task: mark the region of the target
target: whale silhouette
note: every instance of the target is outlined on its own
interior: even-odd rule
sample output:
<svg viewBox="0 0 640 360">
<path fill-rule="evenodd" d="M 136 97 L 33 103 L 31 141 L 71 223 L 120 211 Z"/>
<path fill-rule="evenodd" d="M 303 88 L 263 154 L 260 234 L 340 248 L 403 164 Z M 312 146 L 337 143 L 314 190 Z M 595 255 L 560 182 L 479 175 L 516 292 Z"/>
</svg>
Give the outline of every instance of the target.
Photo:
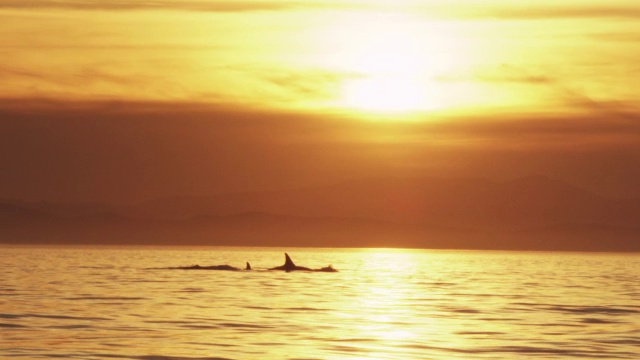
<svg viewBox="0 0 640 360">
<path fill-rule="evenodd" d="M 190 270 L 209 270 L 230 271 L 241 271 L 244 269 L 242 269 L 228 265 L 221 265 L 205 266 L 201 266 L 196 264 L 196 265 L 180 267 L 175 268 L 173 269 Z M 248 270 L 252 270 L 251 266 L 249 262 L 246 262 L 246 266 L 244 270 Z"/>
<path fill-rule="evenodd" d="M 312 269 L 307 267 L 299 266 L 295 265 L 295 264 L 287 253 L 285 253 L 285 264 L 281 266 L 270 268 L 267 270 L 279 270 L 288 272 L 295 271 L 325 272 L 339 272 L 335 269 L 330 265 L 329 266 L 317 269 Z M 229 265 L 224 265 L 202 266 L 198 265 L 175 267 L 169 269 L 190 270 L 207 270 L 230 271 L 243 271 L 253 270 L 249 262 L 246 262 L 246 267 L 242 269 Z"/>
<path fill-rule="evenodd" d="M 331 265 L 318 269 L 313 269 L 305 267 L 295 265 L 295 264 L 287 253 L 285 253 L 285 264 L 281 266 L 268 269 L 271 270 L 280 270 L 288 272 L 295 271 L 305 271 L 326 272 L 338 272 Z"/>
</svg>

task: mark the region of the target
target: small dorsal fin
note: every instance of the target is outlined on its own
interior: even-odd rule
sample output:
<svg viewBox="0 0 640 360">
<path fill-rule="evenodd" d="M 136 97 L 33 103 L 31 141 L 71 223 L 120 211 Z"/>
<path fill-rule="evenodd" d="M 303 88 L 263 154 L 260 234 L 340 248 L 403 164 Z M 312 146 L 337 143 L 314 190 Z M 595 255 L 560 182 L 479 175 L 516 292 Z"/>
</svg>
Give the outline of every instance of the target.
<svg viewBox="0 0 640 360">
<path fill-rule="evenodd" d="M 246 265 L 245 270 L 252 270 L 251 266 L 249 262 L 246 262 Z"/>
<path fill-rule="evenodd" d="M 291 259 L 287 253 L 285 253 L 285 265 L 284 263 L 285 269 L 292 269 L 296 267 L 296 266 Z"/>
</svg>

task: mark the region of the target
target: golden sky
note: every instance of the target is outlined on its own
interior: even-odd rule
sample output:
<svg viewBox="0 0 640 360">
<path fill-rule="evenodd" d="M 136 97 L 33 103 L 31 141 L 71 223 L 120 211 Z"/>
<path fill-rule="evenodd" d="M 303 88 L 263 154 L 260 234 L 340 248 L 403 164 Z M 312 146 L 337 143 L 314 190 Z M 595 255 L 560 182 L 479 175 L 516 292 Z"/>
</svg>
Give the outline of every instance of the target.
<svg viewBox="0 0 640 360">
<path fill-rule="evenodd" d="M 1 2 L 0 11 L 3 20 L 0 29 L 2 97 L 155 100 L 239 103 L 268 107 L 301 107 L 321 111 L 328 109 L 383 111 L 440 111 L 485 108 L 551 108 L 563 110 L 584 106 L 584 101 L 632 106 L 639 102 L 635 81 L 640 77 L 640 32 L 637 25 L 640 5 L 634 0 L 594 1 L 541 1 L 524 3 L 509 1 L 294 1 L 217 1 L 163 0 L 151 2 L 113 1 L 22 0 Z"/>
<path fill-rule="evenodd" d="M 209 123 L 211 133 L 234 134 L 237 143 L 250 143 L 246 155 L 221 160 L 230 178 L 218 187 L 204 184 L 221 171 L 217 162 L 193 157 L 207 146 L 185 155 L 189 160 L 162 160 L 155 167 L 149 154 L 126 166 L 146 165 L 135 186 L 123 179 L 112 180 L 133 197 L 148 197 L 177 192 L 207 193 L 219 189 L 252 189 L 288 186 L 338 179 L 387 174 L 412 175 L 492 175 L 496 170 L 508 177 L 542 172 L 608 193 L 629 192 L 640 177 L 636 168 L 639 145 L 640 80 L 640 4 L 635 0 L 583 1 L 409 0 L 277 1 L 176 0 L 139 1 L 105 0 L 5 0 L 0 3 L 0 89 L 5 136 L 15 140 L 30 136 L 17 122 L 50 120 L 49 131 L 58 131 L 83 114 L 94 114 L 100 103 L 135 104 L 117 108 L 132 119 L 116 133 L 141 120 L 132 115 L 150 107 L 160 111 L 189 108 L 186 114 L 175 114 L 175 118 L 196 119 L 202 111 L 226 124 Z M 18 160 L 3 156 L 13 170 L 0 195 L 48 193 L 44 184 L 20 185 L 52 161 L 46 153 L 58 152 L 63 141 L 43 153 L 16 140 L 14 145 L 4 145 L 6 152 L 26 154 Z M 69 195 L 75 198 L 102 198 L 105 193 L 97 178 L 116 169 L 116 159 L 102 160 L 89 145 L 76 144 L 73 153 L 95 154 L 66 163 L 70 176 L 60 175 L 56 183 L 86 182 L 97 189 Z M 181 148 L 193 134 L 179 132 L 162 140 L 131 136 L 129 147 L 152 153 L 157 147 Z M 271 154 L 280 165 L 278 171 L 300 179 L 286 181 L 261 168 L 258 154 Z M 288 158 L 283 146 L 307 146 L 309 157 Z M 494 159 L 497 167 L 482 167 L 477 160 L 478 149 Z M 188 178 L 206 168 L 202 183 L 179 179 L 178 171 Z M 32 108 L 29 119 L 8 116 Z M 149 183 L 151 178 L 172 178 L 162 186 Z M 119 115 L 101 114 L 105 122 L 118 121 Z M 51 185 L 63 199 L 70 190 Z M 318 165 L 301 170 L 298 161 Z M 220 145 L 215 160 L 230 148 Z M 90 170 L 79 180 L 79 165 Z M 275 121 L 284 118 L 294 126 Z"/>
</svg>

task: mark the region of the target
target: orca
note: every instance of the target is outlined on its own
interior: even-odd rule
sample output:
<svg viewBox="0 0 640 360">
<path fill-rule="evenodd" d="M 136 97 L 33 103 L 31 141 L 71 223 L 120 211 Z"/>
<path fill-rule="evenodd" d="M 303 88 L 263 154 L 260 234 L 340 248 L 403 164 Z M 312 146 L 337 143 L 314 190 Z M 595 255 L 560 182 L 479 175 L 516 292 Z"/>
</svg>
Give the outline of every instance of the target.
<svg viewBox="0 0 640 360">
<path fill-rule="evenodd" d="M 330 265 L 329 266 L 317 269 L 312 269 L 307 267 L 299 266 L 295 265 L 295 264 L 287 253 L 285 253 L 285 264 L 281 266 L 267 269 L 270 270 L 279 270 L 288 272 L 295 271 L 323 272 L 339 272 L 335 269 Z M 207 270 L 230 271 L 248 271 L 253 270 L 249 262 L 246 262 L 246 265 L 244 269 L 239 268 L 229 265 L 224 265 L 202 266 L 198 265 L 174 267 L 169 269 L 190 270 Z"/>
<path fill-rule="evenodd" d="M 338 271 L 331 266 L 332 265 L 318 269 L 313 269 L 306 267 L 298 266 L 294 264 L 289 255 L 285 252 L 285 264 L 281 266 L 268 269 L 271 270 L 280 270 L 288 272 L 295 271 L 305 271 L 326 272 L 336 272 Z"/>
<path fill-rule="evenodd" d="M 187 266 L 174 268 L 174 269 L 189 270 L 208 270 L 231 271 L 242 271 L 242 269 L 228 265 L 201 266 L 196 264 L 196 265 L 191 266 Z M 251 266 L 249 262 L 247 262 L 244 270 L 252 270 Z"/>
</svg>

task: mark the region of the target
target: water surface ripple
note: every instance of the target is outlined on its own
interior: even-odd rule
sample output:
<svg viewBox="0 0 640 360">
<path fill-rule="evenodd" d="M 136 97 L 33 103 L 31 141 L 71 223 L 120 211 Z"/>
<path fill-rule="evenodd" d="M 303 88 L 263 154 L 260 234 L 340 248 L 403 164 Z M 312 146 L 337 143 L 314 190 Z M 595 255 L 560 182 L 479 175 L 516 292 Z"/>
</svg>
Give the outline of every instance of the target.
<svg viewBox="0 0 640 360">
<path fill-rule="evenodd" d="M 286 249 L 298 265 L 319 268 L 332 264 L 340 273 L 298 272 L 272 272 L 265 269 L 283 264 L 283 250 L 252 248 L 230 248 L 130 247 L 96 248 L 3 246 L 0 258 L 4 274 L 0 279 L 0 358 L 49 359 L 132 359 L 136 360 L 225 359 L 520 359 L 524 358 L 639 359 L 640 349 L 640 254 L 628 254 L 397 250 L 317 249 Z M 255 271 L 190 271 L 167 268 L 181 266 L 230 264 L 241 268 L 249 260 Z"/>
</svg>

